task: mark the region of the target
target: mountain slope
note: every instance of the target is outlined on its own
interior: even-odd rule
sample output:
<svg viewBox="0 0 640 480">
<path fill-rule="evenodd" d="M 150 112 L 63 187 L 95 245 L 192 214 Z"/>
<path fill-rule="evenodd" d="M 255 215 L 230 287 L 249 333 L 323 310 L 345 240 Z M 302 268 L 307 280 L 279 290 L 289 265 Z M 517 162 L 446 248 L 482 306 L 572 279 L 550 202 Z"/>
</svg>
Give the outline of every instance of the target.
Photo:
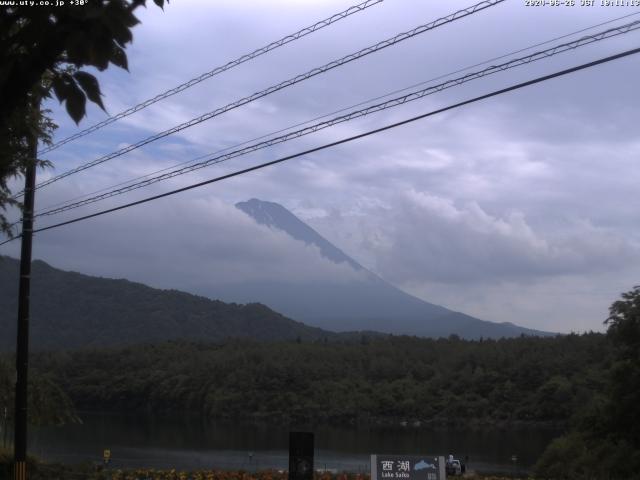
<svg viewBox="0 0 640 480">
<path fill-rule="evenodd" d="M 362 270 L 363 267 L 340 250 L 299 219 L 285 208 L 276 203 L 262 201 L 255 199 L 244 202 L 236 203 L 236 207 L 249 215 L 258 223 L 273 228 L 279 229 L 285 232 L 295 239 L 303 242 L 309 245 L 314 245 L 319 248 L 322 255 L 335 263 L 346 263 L 358 270 Z"/>
<path fill-rule="evenodd" d="M 31 314 L 30 330 L 32 347 L 43 349 L 74 348 L 89 346 L 106 346 L 123 344 L 160 342 L 172 339 L 184 339 L 204 341 L 220 341 L 230 338 L 246 338 L 260 340 L 304 339 L 308 340 L 336 336 L 331 332 L 326 332 L 289 319 L 263 305 L 255 303 L 244 305 L 230 304 L 174 290 L 161 290 L 125 280 L 107 279 L 58 270 L 37 259 L 32 265 Z M 0 350 L 15 349 L 19 261 L 0 255 Z"/>
<path fill-rule="evenodd" d="M 521 327 L 508 323 L 497 323 L 485 321 L 419 299 L 404 292 L 367 270 L 279 204 L 252 199 L 235 205 L 259 223 L 286 233 L 295 239 L 318 248 L 322 256 L 335 263 L 346 263 L 361 274 L 360 281 L 351 283 L 319 281 L 313 285 L 287 282 L 285 278 L 268 282 L 246 282 L 239 285 L 217 286 L 215 293 L 216 297 L 241 301 L 253 300 L 262 302 L 290 317 L 318 327 L 338 331 L 372 330 L 389 333 L 437 337 L 456 334 L 464 338 L 496 337 L 510 337 L 522 334 L 543 335 L 547 333 Z"/>
</svg>

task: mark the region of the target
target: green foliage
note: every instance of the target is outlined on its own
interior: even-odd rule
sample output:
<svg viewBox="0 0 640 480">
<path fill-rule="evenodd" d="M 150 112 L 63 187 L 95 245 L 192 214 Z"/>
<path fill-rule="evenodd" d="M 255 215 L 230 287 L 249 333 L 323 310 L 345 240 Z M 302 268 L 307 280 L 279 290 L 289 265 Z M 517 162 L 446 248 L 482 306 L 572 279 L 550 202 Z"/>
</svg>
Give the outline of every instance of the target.
<svg viewBox="0 0 640 480">
<path fill-rule="evenodd" d="M 609 325 L 607 333 L 614 343 L 620 350 L 620 356 L 623 358 L 637 359 L 640 355 L 640 286 L 635 286 L 633 290 L 622 294 L 622 300 L 615 301 L 610 308 L 610 315 L 605 323 Z"/>
<path fill-rule="evenodd" d="M 131 29 L 139 22 L 133 13 L 136 8 L 146 4 L 146 0 L 96 0 L 77 8 L 61 8 L 54 6 L 39 6 L 19 5 L 6 7 L 0 11 L 0 102 L 3 106 L 3 117 L 26 105 L 27 98 L 48 79 L 58 100 L 65 102 L 68 113 L 77 124 L 85 114 L 86 98 L 103 108 L 99 84 L 93 75 L 85 71 L 79 71 L 69 74 L 67 67 L 72 65 L 76 70 L 86 66 L 94 67 L 102 72 L 111 64 L 127 70 L 126 45 L 132 41 Z M 153 0 L 162 8 L 165 0 Z"/>
<path fill-rule="evenodd" d="M 49 425 L 60 425 L 80 422 L 72 402 L 68 396 L 50 375 L 35 371 L 31 371 L 29 375 L 28 398 L 28 416 L 30 424 L 38 426 Z M 15 371 L 9 358 L 0 359 L 0 419 L 3 419 L 4 408 L 7 408 L 8 418 L 9 423 L 13 423 Z"/>
<path fill-rule="evenodd" d="M 79 6 L 33 5 L 23 2 L 0 8 L 0 121 L 0 231 L 13 236 L 13 232 L 3 213 L 8 207 L 22 207 L 14 198 L 7 184 L 8 179 L 22 174 L 27 165 L 35 162 L 42 167 L 48 163 L 34 159 L 29 143 L 35 140 L 49 145 L 54 125 L 45 112 L 40 111 L 41 100 L 50 97 L 52 91 L 60 102 L 64 102 L 68 114 L 77 124 L 85 116 L 87 98 L 104 110 L 99 83 L 95 76 L 81 68 L 93 67 L 101 71 L 112 65 L 127 69 L 126 45 L 132 40 L 131 29 L 139 22 L 133 13 L 136 8 L 145 4 L 147 0 L 90 0 Z M 153 0 L 162 8 L 165 0 Z"/>
<path fill-rule="evenodd" d="M 26 166 L 33 163 L 32 152 L 29 139 L 38 138 L 43 144 L 47 145 L 51 143 L 51 135 L 57 127 L 48 116 L 51 111 L 37 109 L 29 105 L 23 108 L 17 109 L 10 115 L 5 115 L 4 122 L 4 128 L 0 128 L 0 231 L 13 236 L 13 231 L 4 214 L 8 207 L 21 207 L 21 203 L 13 197 L 8 185 L 8 180 L 24 173 Z M 36 167 L 45 167 L 51 165 L 46 160 L 35 160 Z"/>
<path fill-rule="evenodd" d="M 622 299 L 613 303 L 610 309 L 610 315 L 606 321 L 608 325 L 607 337 L 611 344 L 612 362 L 602 393 L 573 417 L 573 427 L 569 433 L 553 442 L 544 453 L 537 466 L 537 472 L 550 478 L 575 479 L 636 479 L 640 478 L 640 287 L 636 287 L 631 291 L 623 294 Z"/>
<path fill-rule="evenodd" d="M 575 433 L 572 433 L 556 439 L 548 446 L 543 456 L 536 465 L 537 472 L 547 478 L 559 479 L 570 478 L 576 478 L 587 479 L 586 473 L 598 459 L 589 459 L 584 442 L 581 436 Z M 589 460 L 586 465 L 585 460 Z"/>
<path fill-rule="evenodd" d="M 111 349 L 42 353 L 35 356 L 33 364 L 50 372 L 81 410 L 103 410 L 199 413 L 208 417 L 258 419 L 271 421 L 312 422 L 332 421 L 340 423 L 418 421 L 424 424 L 491 425 L 564 424 L 586 398 L 592 398 L 605 382 L 606 368 L 611 352 L 603 334 L 589 334 L 549 338 L 522 338 L 487 341 L 438 340 L 396 336 L 371 338 L 363 345 L 358 336 L 349 341 L 318 341 L 264 343 L 245 341 L 211 344 L 176 342 Z M 549 392 L 550 398 L 541 403 L 541 395 Z M 534 367 L 541 375 L 530 375 Z"/>
<path fill-rule="evenodd" d="M 37 426 L 50 425 L 60 426 L 69 423 L 81 423 L 80 419 L 76 413 L 72 402 L 68 396 L 50 376 L 41 373 L 37 373 L 30 378 L 29 388 L 28 392 L 29 396 L 28 410 L 30 423 Z"/>
<path fill-rule="evenodd" d="M 640 451 L 625 441 L 616 441 L 609 437 L 599 438 L 591 438 L 588 434 L 574 431 L 553 441 L 545 451 L 535 468 L 538 476 L 542 478 L 553 479 L 582 480 L 599 480 L 603 479 L 616 480 L 632 480 L 640 478 Z"/>
</svg>

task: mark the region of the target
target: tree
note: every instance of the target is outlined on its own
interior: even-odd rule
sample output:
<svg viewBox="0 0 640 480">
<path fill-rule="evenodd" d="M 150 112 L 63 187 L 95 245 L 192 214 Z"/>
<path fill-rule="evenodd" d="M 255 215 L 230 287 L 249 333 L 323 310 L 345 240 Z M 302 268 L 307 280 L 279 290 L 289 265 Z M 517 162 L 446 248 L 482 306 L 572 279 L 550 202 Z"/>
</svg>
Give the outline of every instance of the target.
<svg viewBox="0 0 640 480">
<path fill-rule="evenodd" d="M 134 14 L 135 9 L 146 4 L 146 0 L 82 0 L 82 5 L 46 6 L 17 5 L 1 7 L 0 16 L 0 211 L 19 204 L 13 199 L 7 184 L 9 178 L 22 174 L 28 162 L 33 162 L 28 152 L 27 141 L 29 135 L 35 134 L 38 139 L 45 142 L 49 139 L 54 126 L 50 119 L 39 111 L 40 100 L 53 94 L 62 103 L 73 120 L 77 123 L 85 116 L 87 99 L 104 109 L 99 81 L 82 67 L 94 67 L 101 72 L 111 65 L 127 69 L 128 64 L 125 47 L 133 39 L 131 30 L 139 21 Z M 0 212 L 0 230 L 10 233 L 6 218 Z M 155 4 L 162 8 L 165 0 L 154 0 Z"/>
<path fill-rule="evenodd" d="M 43 145 L 50 145 L 53 132 L 57 127 L 50 118 L 48 110 L 41 110 L 30 105 L 16 110 L 11 116 L 6 118 L 3 127 L 0 131 L 0 212 L 4 212 L 9 207 L 20 207 L 20 202 L 13 197 L 8 185 L 8 180 L 23 173 L 27 165 L 32 162 L 28 140 L 30 138 L 38 138 Z M 8 223 L 4 214 L 0 213 L 0 232 L 12 234 L 12 225 Z M 36 160 L 36 167 L 43 167 L 49 166 L 49 162 L 42 160 Z"/>
<path fill-rule="evenodd" d="M 613 303 L 609 310 L 609 316 L 604 323 L 608 325 L 607 336 L 614 349 L 614 360 L 609 372 L 608 390 L 602 395 L 595 396 L 588 405 L 574 416 L 573 427 L 569 433 L 553 441 L 546 450 L 536 466 L 538 474 L 545 478 L 603 478 L 631 480 L 640 478 L 640 285 L 622 295 L 622 299 Z"/>
<path fill-rule="evenodd" d="M 606 321 L 609 326 L 607 333 L 616 350 L 616 360 L 611 369 L 612 388 L 611 393 L 610 429 L 615 431 L 618 438 L 630 443 L 640 452 L 640 286 L 636 286 L 633 290 L 622 294 L 622 299 L 613 303 L 610 309 L 610 315 Z"/>
<path fill-rule="evenodd" d="M 635 286 L 633 290 L 622 294 L 622 300 L 615 301 L 610 308 L 610 315 L 605 322 L 609 326 L 607 334 L 619 350 L 621 358 L 637 359 L 640 355 L 640 286 Z"/>
<path fill-rule="evenodd" d="M 61 425 L 71 423 L 79 423 L 80 421 L 73 404 L 68 396 L 50 376 L 35 371 L 29 382 L 29 396 L 28 401 L 30 414 L 30 423 L 37 426 L 54 425 Z M 3 448 L 7 446 L 7 435 L 9 427 L 13 420 L 15 370 L 7 359 L 0 358 L 0 429 L 1 433 L 0 444 Z"/>
</svg>

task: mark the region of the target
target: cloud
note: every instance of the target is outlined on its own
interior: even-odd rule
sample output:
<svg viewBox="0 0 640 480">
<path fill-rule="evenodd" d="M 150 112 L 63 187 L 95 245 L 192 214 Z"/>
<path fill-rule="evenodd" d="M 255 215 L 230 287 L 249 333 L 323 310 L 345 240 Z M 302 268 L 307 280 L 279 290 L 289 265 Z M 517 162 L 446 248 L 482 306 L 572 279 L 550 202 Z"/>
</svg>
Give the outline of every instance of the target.
<svg viewBox="0 0 640 480">
<path fill-rule="evenodd" d="M 436 298 L 445 306 L 460 311 L 473 313 L 475 317 L 497 321 L 504 321 L 544 330 L 565 333 L 590 331 L 605 331 L 604 321 L 608 315 L 608 307 L 619 298 L 621 293 L 629 290 L 637 281 L 637 277 L 631 269 L 609 273 L 588 275 L 562 275 L 540 278 L 530 278 L 525 281 L 503 281 L 496 283 L 459 284 L 428 282 L 405 286 L 405 290 L 419 297 L 428 298 Z"/>
<path fill-rule="evenodd" d="M 329 277 L 339 269 L 305 246 L 249 222 L 229 204 L 255 197 L 278 202 L 291 208 L 358 261 L 423 298 L 492 320 L 511 320 L 542 328 L 545 321 L 579 311 L 585 325 L 599 325 L 601 314 L 587 314 L 611 303 L 597 294 L 617 281 L 637 284 L 638 245 L 640 241 L 637 193 L 640 147 L 634 132 L 639 99 L 624 88 L 640 71 L 637 59 L 629 58 L 469 106 L 179 196 L 38 235 L 33 254 L 58 266 L 101 275 L 126 277 L 164 287 L 195 289 L 221 276 L 233 280 L 283 274 L 304 282 L 312 271 Z M 39 208 L 178 163 L 443 74 L 632 12 L 625 8 L 531 9 L 518 2 L 505 3 L 392 47 L 170 137 L 39 191 L 35 204 Z M 131 74 L 114 68 L 98 74 L 111 115 L 346 7 L 345 2 L 227 2 L 173 2 L 164 9 L 143 9 L 129 51 Z M 57 173 L 376 42 L 469 5 L 468 1 L 426 2 L 399 0 L 383 3 L 203 83 L 47 155 L 55 163 Z M 637 32 L 444 91 L 411 104 L 345 124 L 229 163 L 195 172 L 76 212 L 85 213 L 145 197 L 405 119 L 524 80 L 629 48 L 637 38 Z M 56 101 L 51 102 L 61 138 L 78 131 Z M 90 105 L 87 126 L 106 117 L 104 113 Z M 552 290 L 575 292 L 563 304 Z M 340 277 L 349 279 L 349 271 L 338 271 Z"/>
<path fill-rule="evenodd" d="M 335 240 L 358 258 L 358 252 L 367 252 L 366 258 L 374 260 L 369 265 L 386 279 L 403 285 L 427 282 L 439 282 L 453 284 L 492 284 L 504 281 L 526 281 L 541 277 L 582 274 L 586 275 L 616 271 L 640 259 L 640 245 L 620 234 L 592 224 L 588 219 L 574 218 L 551 231 L 534 228 L 521 210 L 508 210 L 500 215 L 490 214 L 477 202 L 457 202 L 451 199 L 414 190 L 410 190 L 394 199 L 385 207 L 374 207 L 355 215 L 328 215 L 310 220 L 316 227 L 332 236 L 342 231 L 342 237 Z M 332 230 L 328 224 L 336 225 Z"/>
<path fill-rule="evenodd" d="M 304 245 L 283 233 L 257 224 L 251 218 L 231 205 L 207 198 L 192 197 L 165 203 L 162 209 L 139 207 L 139 211 L 130 210 L 115 216 L 96 219 L 91 224 L 71 226 L 65 230 L 54 230 L 37 235 L 34 256 L 51 262 L 55 267 L 103 276 L 135 280 L 157 287 L 201 292 L 220 284 L 283 279 L 300 284 L 327 281 L 347 283 L 358 279 L 360 274 L 346 265 L 333 263 L 322 257 L 317 247 Z M 9 254 L 17 255 L 17 243 Z"/>
</svg>

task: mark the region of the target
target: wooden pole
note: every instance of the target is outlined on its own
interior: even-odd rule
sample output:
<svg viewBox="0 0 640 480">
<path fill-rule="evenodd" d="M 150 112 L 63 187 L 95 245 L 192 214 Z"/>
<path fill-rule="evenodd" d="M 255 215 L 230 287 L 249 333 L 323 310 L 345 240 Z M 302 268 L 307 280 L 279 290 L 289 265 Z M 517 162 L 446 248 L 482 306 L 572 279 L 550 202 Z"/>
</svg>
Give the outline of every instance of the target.
<svg viewBox="0 0 640 480">
<path fill-rule="evenodd" d="M 29 140 L 30 160 L 26 166 L 25 173 L 24 204 L 23 203 L 21 246 L 17 332 L 16 357 L 15 411 L 14 420 L 14 460 L 15 464 L 14 475 L 14 480 L 27 480 L 27 465 L 26 461 L 27 447 L 27 400 L 29 340 L 29 317 L 33 222 L 37 150 L 37 137 L 33 134 Z M 37 116 L 33 121 L 38 121 Z"/>
</svg>

